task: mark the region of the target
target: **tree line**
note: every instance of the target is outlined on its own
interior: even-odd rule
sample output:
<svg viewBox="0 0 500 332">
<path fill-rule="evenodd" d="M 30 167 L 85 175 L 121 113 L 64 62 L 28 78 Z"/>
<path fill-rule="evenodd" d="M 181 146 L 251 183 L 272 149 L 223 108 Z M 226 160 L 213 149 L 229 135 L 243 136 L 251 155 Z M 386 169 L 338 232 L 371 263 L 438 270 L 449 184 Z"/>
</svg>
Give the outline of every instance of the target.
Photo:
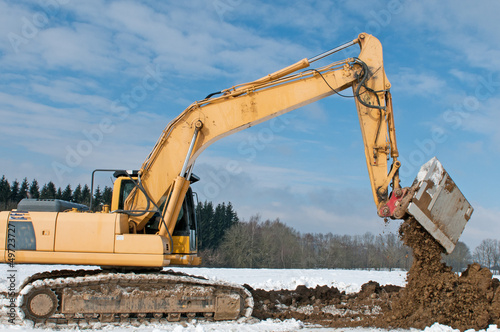
<svg viewBox="0 0 500 332">
<path fill-rule="evenodd" d="M 230 203 L 226 205 L 220 204 L 214 209 L 212 202 L 198 203 L 200 253 L 205 266 L 214 267 L 255 268 L 308 268 L 312 269 L 325 268 L 354 269 L 399 269 L 408 270 L 412 263 L 412 249 L 404 245 L 397 234 L 391 233 L 374 235 L 368 232 L 362 235 L 346 235 L 314 233 L 301 234 L 278 219 L 261 221 L 258 215 L 251 217 L 249 221 L 240 221 Z M 454 251 L 449 255 L 443 255 L 443 261 L 457 272 L 464 271 L 473 261 L 489 268 L 494 274 L 500 274 L 500 240 L 485 239 L 471 252 L 465 243 L 458 241 Z M 230 208 L 227 216 L 222 212 L 226 208 Z M 219 217 L 214 218 L 216 209 Z"/>
<path fill-rule="evenodd" d="M 16 179 L 10 183 L 3 174 L 0 180 L 0 210 L 9 210 L 17 208 L 18 203 L 24 198 L 45 199 L 60 199 L 76 203 L 83 204 L 88 206 L 90 203 L 91 191 L 87 184 L 82 185 L 78 184 L 73 191 L 69 183 L 63 190 L 60 186 L 58 189 L 52 181 L 44 184 L 41 188 L 36 178 L 30 182 L 25 177 L 20 184 Z M 110 204 L 112 197 L 112 188 L 107 186 L 102 191 L 98 185 L 93 194 L 93 202 L 92 210 L 99 209 L 100 204 Z"/>
<path fill-rule="evenodd" d="M 247 222 L 237 221 L 225 231 L 218 247 L 209 249 L 202 249 L 201 254 L 207 266 L 219 267 L 252 268 L 308 268 L 312 269 L 325 268 L 354 269 L 408 269 L 411 264 L 411 250 L 402 244 L 397 235 L 392 233 L 376 235 L 369 233 L 354 236 L 346 235 L 311 233 L 301 234 L 278 219 L 261 221 L 259 216 L 254 216 Z M 204 222 L 202 217 L 200 223 Z"/>
</svg>

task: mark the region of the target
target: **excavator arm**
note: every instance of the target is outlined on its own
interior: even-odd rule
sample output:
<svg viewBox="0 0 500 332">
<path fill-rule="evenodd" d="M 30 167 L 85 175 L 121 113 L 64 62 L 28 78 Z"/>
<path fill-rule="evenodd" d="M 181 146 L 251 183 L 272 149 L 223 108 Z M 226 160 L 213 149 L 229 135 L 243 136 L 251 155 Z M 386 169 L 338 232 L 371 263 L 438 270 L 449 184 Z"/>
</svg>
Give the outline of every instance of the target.
<svg viewBox="0 0 500 332">
<path fill-rule="evenodd" d="M 358 44 L 361 50 L 358 58 L 351 58 L 316 69 L 304 70 L 313 62 L 324 56 L 301 60 L 295 64 L 253 82 L 240 85 L 221 91 L 220 96 L 205 99 L 192 104 L 167 126 L 139 172 L 139 189 L 134 190 L 127 199 L 125 209 L 140 213 L 130 217 L 137 225 L 138 230 L 142 229 L 155 212 L 160 212 L 163 217 L 159 234 L 165 236 L 173 232 L 183 199 L 189 187 L 189 176 L 196 159 L 209 145 L 224 137 L 278 116 L 346 89 L 352 88 L 359 117 L 369 175 L 374 199 L 378 209 L 383 212 L 388 196 L 388 188 L 392 181 L 394 189 L 399 189 L 398 169 L 400 165 L 397 151 L 389 83 L 384 70 L 381 43 L 374 37 L 364 33 L 344 47 Z M 391 171 L 388 173 L 388 158 L 392 158 Z M 381 213 L 386 217 L 390 213 Z M 338 48 L 329 53 L 342 49 Z"/>
</svg>

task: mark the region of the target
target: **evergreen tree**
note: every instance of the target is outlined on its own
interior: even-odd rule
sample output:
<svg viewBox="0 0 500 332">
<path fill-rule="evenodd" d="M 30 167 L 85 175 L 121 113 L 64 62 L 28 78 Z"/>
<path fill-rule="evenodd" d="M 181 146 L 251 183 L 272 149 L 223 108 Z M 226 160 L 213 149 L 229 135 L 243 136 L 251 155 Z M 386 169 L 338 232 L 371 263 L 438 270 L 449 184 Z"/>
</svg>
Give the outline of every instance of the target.
<svg viewBox="0 0 500 332">
<path fill-rule="evenodd" d="M 238 222 L 238 218 L 236 212 L 235 212 L 231 203 L 226 204 L 224 203 L 218 204 L 216 208 L 214 209 L 213 203 L 205 201 L 204 203 L 198 203 L 196 210 L 197 210 L 199 234 L 198 236 L 199 240 L 199 249 L 202 250 L 206 249 L 210 250 L 214 250 L 218 248 L 226 231 L 231 228 L 234 224 Z"/>
<path fill-rule="evenodd" d="M 229 202 L 225 209 L 224 226 L 224 228 L 228 229 L 229 228 L 239 221 L 239 219 L 236 212 L 235 212 L 231 202 Z"/>
<path fill-rule="evenodd" d="M 211 247 L 215 249 L 220 245 L 221 241 L 226 229 L 224 228 L 225 220 L 225 203 L 216 205 L 218 206 L 215 208 L 214 217 L 212 223 L 212 227 L 213 231 L 212 233 L 213 237 L 211 240 Z"/>
<path fill-rule="evenodd" d="M 28 197 L 28 193 L 29 185 L 27 178 L 26 177 L 24 178 L 19 191 L 19 195 L 17 201 L 19 201 L 23 199 Z"/>
<path fill-rule="evenodd" d="M 40 193 L 40 198 L 43 199 L 55 199 L 57 193 L 55 185 L 52 181 L 48 182 L 50 183 L 44 184 Z"/>
<path fill-rule="evenodd" d="M 61 198 L 63 200 L 67 201 L 71 201 L 72 199 L 72 190 L 70 185 L 67 185 L 67 186 L 62 193 Z"/>
<path fill-rule="evenodd" d="M 79 203 L 87 205 L 91 204 L 90 203 L 90 190 L 87 184 L 85 184 L 82 190 L 82 193 L 81 202 L 79 202 Z"/>
<path fill-rule="evenodd" d="M 82 188 L 80 184 L 78 184 L 73 193 L 72 197 L 73 201 L 77 203 L 82 204 Z"/>
<path fill-rule="evenodd" d="M 198 203 L 197 209 L 199 234 L 198 236 L 199 240 L 199 250 L 214 248 L 211 243 L 213 238 L 213 233 L 212 235 L 213 230 L 212 226 L 214 215 L 214 211 L 212 202 L 205 201 L 204 203 Z"/>
<path fill-rule="evenodd" d="M 111 205 L 113 191 L 111 187 L 105 186 L 104 190 L 102 194 L 102 200 L 104 204 Z"/>
<path fill-rule="evenodd" d="M 58 199 L 62 199 L 62 191 L 60 187 L 59 187 L 56 193 L 55 198 Z"/>
<path fill-rule="evenodd" d="M 103 201 L 102 194 L 99 186 L 97 186 L 93 197 L 92 210 L 95 211 L 100 210 L 98 208 Z"/>
<path fill-rule="evenodd" d="M 39 187 L 38 183 L 36 179 L 34 179 L 31 184 L 29 190 L 29 191 L 31 198 L 37 199 L 40 198 L 40 194 Z"/>
<path fill-rule="evenodd" d="M 2 209 L 7 209 L 8 199 L 9 201 L 11 189 L 10 191 L 10 185 L 8 181 L 5 177 L 4 174 L 0 180 L 0 201 Z"/>
<path fill-rule="evenodd" d="M 9 201 L 10 201 L 17 204 L 18 203 L 19 191 L 20 190 L 19 186 L 19 182 L 16 180 L 15 179 L 12 183 L 10 190 L 10 194 Z"/>
<path fill-rule="evenodd" d="M 49 181 L 49 183 L 47 185 L 48 191 L 48 195 L 50 199 L 54 199 L 56 196 L 57 192 L 55 184 L 51 181 Z"/>
<path fill-rule="evenodd" d="M 40 199 L 48 199 L 48 189 L 47 184 L 44 184 L 40 192 Z"/>
</svg>

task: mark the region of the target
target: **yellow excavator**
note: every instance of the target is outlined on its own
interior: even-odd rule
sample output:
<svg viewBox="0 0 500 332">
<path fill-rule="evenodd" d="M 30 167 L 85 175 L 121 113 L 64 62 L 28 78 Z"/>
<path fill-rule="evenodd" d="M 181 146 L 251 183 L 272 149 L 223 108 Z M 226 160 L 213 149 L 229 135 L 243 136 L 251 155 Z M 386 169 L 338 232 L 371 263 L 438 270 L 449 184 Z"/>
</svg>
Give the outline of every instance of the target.
<svg viewBox="0 0 500 332">
<path fill-rule="evenodd" d="M 362 32 L 356 39 L 312 58 L 303 60 L 252 82 L 242 84 L 211 94 L 201 101 L 195 102 L 168 124 L 139 171 L 113 170 L 115 178 L 111 207 L 105 205 L 102 212 L 90 213 L 85 206 L 57 200 L 45 201 L 29 199 L 21 200 L 17 210 L 0 212 L 0 258 L 7 263 L 93 265 L 102 267 L 95 270 L 67 270 L 47 272 L 33 275 L 24 282 L 19 291 L 18 305 L 24 318 L 39 323 L 69 324 L 83 322 L 119 322 L 157 320 L 177 321 L 181 319 L 200 318 L 211 320 L 235 320 L 252 315 L 253 299 L 243 286 L 165 271 L 163 267 L 172 265 L 193 266 L 201 264 L 197 249 L 197 224 L 191 184 L 199 179 L 192 173 L 196 159 L 206 148 L 219 139 L 352 87 L 359 118 L 370 182 L 378 215 L 383 218 L 401 219 L 411 215 L 443 246 L 444 251 L 452 251 L 472 213 L 473 209 L 438 161 L 434 159 L 424 165 L 412 185 L 405 188 L 400 186 L 398 153 L 389 81 L 384 70 L 381 42 L 373 36 Z M 313 69 L 308 69 L 312 63 L 355 44 L 361 48 L 358 56 Z"/>
</svg>

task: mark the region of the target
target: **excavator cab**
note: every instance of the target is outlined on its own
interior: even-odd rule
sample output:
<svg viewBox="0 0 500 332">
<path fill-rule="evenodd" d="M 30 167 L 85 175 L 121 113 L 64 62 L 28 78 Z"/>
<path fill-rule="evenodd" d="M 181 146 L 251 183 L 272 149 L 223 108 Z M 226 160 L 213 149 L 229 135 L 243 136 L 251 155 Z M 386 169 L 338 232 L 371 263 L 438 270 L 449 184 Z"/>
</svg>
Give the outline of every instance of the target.
<svg viewBox="0 0 500 332">
<path fill-rule="evenodd" d="M 172 247 L 172 253 L 181 254 L 192 254 L 197 252 L 197 222 L 196 205 L 194 201 L 195 194 L 190 187 L 185 196 L 177 220 L 173 233 L 171 235 L 173 244 Z M 126 199 L 135 187 L 138 179 L 138 171 L 115 171 L 113 174 L 115 178 L 112 202 L 111 207 L 111 211 L 123 211 Z M 158 211 L 146 224 L 143 229 L 137 231 L 138 233 L 157 234 L 159 230 L 162 219 Z M 199 177 L 191 173 L 190 182 L 193 183 L 199 181 Z M 165 203 L 160 206 L 161 211 L 164 207 Z"/>
<path fill-rule="evenodd" d="M 113 197 L 111 207 L 111 211 L 118 210 L 124 210 L 124 201 L 128 196 L 135 186 L 135 184 L 133 180 L 127 177 L 118 175 L 117 179 L 115 181 L 114 186 Z M 137 178 L 134 179 L 137 180 Z"/>
</svg>

